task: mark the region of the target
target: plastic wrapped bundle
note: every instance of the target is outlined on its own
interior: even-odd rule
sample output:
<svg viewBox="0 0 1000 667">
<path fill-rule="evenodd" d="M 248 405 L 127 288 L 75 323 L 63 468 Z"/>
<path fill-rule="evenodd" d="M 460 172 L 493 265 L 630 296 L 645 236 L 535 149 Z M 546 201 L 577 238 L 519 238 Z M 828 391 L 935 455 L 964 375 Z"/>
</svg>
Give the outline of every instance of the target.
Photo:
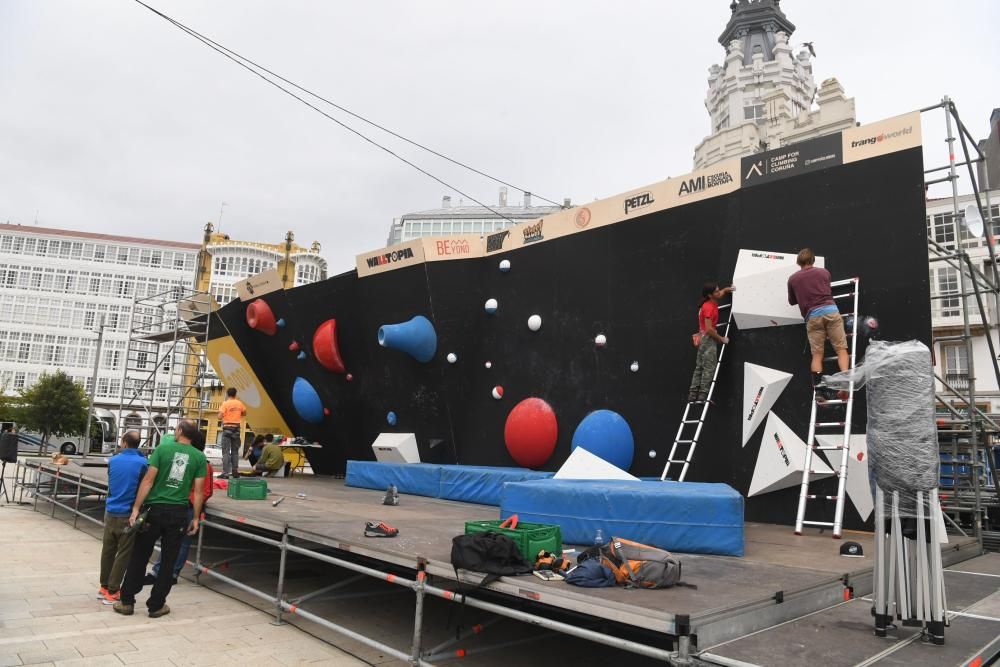
<svg viewBox="0 0 1000 667">
<path fill-rule="evenodd" d="M 935 418 L 934 378 L 929 349 L 920 341 L 894 342 L 872 341 L 867 350 L 865 362 L 854 369 L 855 388 L 867 386 L 867 439 L 870 470 L 877 485 L 887 492 L 908 491 L 903 497 L 913 498 L 913 491 L 926 491 L 939 486 L 939 458 Z M 830 385 L 844 386 L 851 376 L 851 370 L 828 377 Z"/>
</svg>

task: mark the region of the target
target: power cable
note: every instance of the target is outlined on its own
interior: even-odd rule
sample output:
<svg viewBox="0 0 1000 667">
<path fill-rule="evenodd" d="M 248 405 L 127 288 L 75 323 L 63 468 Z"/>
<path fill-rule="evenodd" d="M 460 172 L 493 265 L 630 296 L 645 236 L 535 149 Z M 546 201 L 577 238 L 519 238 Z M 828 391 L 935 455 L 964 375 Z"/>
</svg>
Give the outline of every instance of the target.
<svg viewBox="0 0 1000 667">
<path fill-rule="evenodd" d="M 140 0 L 135 2 L 271 85 L 297 100 L 338 125 L 449 189 L 467 198 L 503 219 L 516 224 L 512 219 L 424 169 L 342 121 L 332 116 L 300 96 L 261 73 L 262 71 L 287 83 L 295 88 L 391 135 L 482 176 L 516 189 L 522 189 L 492 176 L 422 145 L 388 129 L 322 97 L 214 41 Z M 539 195 L 539 199 L 560 206 L 555 202 Z"/>
</svg>

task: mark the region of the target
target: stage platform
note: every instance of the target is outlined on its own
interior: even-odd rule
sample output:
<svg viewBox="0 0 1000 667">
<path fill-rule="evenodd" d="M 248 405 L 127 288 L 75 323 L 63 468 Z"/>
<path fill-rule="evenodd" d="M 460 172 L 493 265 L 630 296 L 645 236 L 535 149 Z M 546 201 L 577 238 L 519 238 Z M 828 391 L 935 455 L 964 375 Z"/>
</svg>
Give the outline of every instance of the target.
<svg viewBox="0 0 1000 667">
<path fill-rule="evenodd" d="M 845 532 L 845 538 L 862 543 L 866 558 L 846 558 L 839 555 L 840 542 L 826 535 L 795 536 L 791 527 L 746 523 L 746 556 L 736 557 L 680 554 L 684 581 L 698 587 L 661 590 L 582 589 L 559 582 L 544 582 L 534 576 L 504 577 L 488 588 L 513 607 L 522 607 L 524 603 L 616 623 L 659 636 L 690 636 L 697 647 L 715 646 L 844 602 L 845 587 L 851 587 L 857 597 L 869 594 L 871 589 L 873 548 L 871 534 Z M 393 569 L 417 570 L 424 565 L 433 586 L 455 589 L 456 574 L 450 563 L 451 538 L 461 533 L 466 520 L 499 518 L 498 508 L 403 494 L 400 506 L 383 506 L 381 491 L 346 487 L 342 480 L 299 475 L 288 479 L 268 479 L 271 492 L 267 501 L 236 501 L 217 490 L 207 509 L 208 521 L 277 539 L 284 533 L 297 547 L 320 546 L 328 553 L 352 554 Z M 106 482 L 106 469 L 75 465 L 59 466 L 37 459 L 27 465 L 59 474 L 68 494 L 75 478 L 99 490 Z M 980 556 L 982 550 L 972 538 L 953 537 L 942 549 L 945 567 Z M 363 537 L 365 520 L 383 520 L 400 529 L 397 539 L 375 539 Z M 478 583 L 482 576 L 460 572 L 464 583 Z M 871 634 L 859 623 L 855 629 L 859 637 Z M 276 507 L 272 501 L 284 498 Z"/>
</svg>

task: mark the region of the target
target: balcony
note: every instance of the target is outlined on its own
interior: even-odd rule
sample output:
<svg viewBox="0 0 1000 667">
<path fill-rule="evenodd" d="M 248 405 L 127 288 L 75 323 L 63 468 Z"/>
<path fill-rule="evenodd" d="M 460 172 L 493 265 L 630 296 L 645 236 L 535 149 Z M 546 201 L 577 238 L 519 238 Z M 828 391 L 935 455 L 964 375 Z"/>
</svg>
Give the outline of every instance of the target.
<svg viewBox="0 0 1000 667">
<path fill-rule="evenodd" d="M 961 391 L 967 390 L 969 386 L 969 377 L 968 373 L 946 373 L 944 378 L 946 383 L 956 390 Z"/>
</svg>

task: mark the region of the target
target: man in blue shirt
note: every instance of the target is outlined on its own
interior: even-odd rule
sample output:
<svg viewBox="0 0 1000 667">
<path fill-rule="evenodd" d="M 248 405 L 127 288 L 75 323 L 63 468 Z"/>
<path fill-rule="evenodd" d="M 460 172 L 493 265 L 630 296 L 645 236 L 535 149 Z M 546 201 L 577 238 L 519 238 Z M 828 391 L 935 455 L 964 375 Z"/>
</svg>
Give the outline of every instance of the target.
<svg viewBox="0 0 1000 667">
<path fill-rule="evenodd" d="M 140 438 L 136 431 L 127 431 L 121 439 L 121 451 L 110 459 L 108 467 L 108 486 L 101 562 L 99 595 L 106 604 L 112 604 L 120 598 L 120 589 L 130 558 L 134 541 L 134 533 L 126 530 L 139 484 L 148 467 L 146 459 L 138 449 Z"/>
</svg>

